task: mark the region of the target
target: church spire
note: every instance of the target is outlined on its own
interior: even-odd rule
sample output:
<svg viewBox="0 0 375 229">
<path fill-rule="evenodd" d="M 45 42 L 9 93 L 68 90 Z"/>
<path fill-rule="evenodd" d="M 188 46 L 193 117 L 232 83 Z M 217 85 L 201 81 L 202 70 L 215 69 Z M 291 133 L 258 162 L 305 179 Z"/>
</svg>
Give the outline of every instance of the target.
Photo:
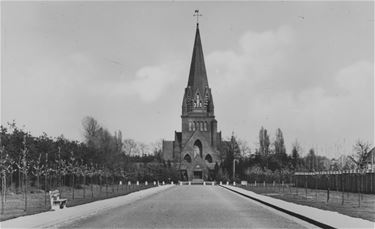
<svg viewBox="0 0 375 229">
<path fill-rule="evenodd" d="M 199 91 L 201 95 L 205 92 L 205 88 L 208 87 L 208 82 L 207 78 L 205 65 L 203 53 L 201 40 L 200 38 L 199 23 L 197 23 L 195 39 L 190 69 L 189 77 L 188 82 L 188 87 L 192 88 L 194 95 L 197 91 Z"/>
<path fill-rule="evenodd" d="M 182 111 L 182 115 L 188 115 L 192 112 L 203 116 L 207 116 L 214 117 L 214 107 L 212 95 L 208 83 L 201 40 L 200 35 L 198 19 L 199 15 L 199 11 L 197 9 L 194 16 L 197 16 L 197 22 L 195 38 L 193 50 L 188 81 L 183 100 Z"/>
</svg>

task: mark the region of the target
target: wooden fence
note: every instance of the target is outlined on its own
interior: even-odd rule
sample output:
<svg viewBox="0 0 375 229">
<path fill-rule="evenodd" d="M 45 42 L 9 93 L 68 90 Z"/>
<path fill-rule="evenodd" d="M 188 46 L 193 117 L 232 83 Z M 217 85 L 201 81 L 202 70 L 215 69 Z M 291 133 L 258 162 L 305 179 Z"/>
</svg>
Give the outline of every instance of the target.
<svg viewBox="0 0 375 229">
<path fill-rule="evenodd" d="M 293 176 L 293 182 L 296 187 L 301 187 L 313 189 L 335 190 L 336 191 L 362 193 L 375 194 L 375 171 L 367 171 L 351 170 L 349 171 L 336 171 L 314 172 L 296 172 Z"/>
</svg>

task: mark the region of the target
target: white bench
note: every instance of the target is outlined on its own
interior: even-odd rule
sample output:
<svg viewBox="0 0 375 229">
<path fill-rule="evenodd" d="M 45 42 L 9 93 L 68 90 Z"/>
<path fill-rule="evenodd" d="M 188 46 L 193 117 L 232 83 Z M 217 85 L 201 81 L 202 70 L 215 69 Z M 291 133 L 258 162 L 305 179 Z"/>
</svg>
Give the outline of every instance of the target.
<svg viewBox="0 0 375 229">
<path fill-rule="evenodd" d="M 51 204 L 51 209 L 53 210 L 62 209 L 66 207 L 67 199 L 60 199 L 60 194 L 59 190 L 55 190 L 53 191 L 49 191 L 50 200 Z"/>
</svg>

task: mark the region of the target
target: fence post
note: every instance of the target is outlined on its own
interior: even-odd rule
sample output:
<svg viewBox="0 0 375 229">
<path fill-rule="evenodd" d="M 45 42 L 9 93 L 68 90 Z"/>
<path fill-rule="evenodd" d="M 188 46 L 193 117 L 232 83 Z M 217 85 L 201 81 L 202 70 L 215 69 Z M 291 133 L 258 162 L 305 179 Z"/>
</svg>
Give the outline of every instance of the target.
<svg viewBox="0 0 375 229">
<path fill-rule="evenodd" d="M 370 193 L 373 194 L 374 194 L 373 190 L 374 192 L 373 186 L 374 180 L 373 182 L 374 177 L 374 173 L 375 174 L 373 170 L 371 168 L 370 177 L 370 186 L 371 184 L 370 189 Z"/>
<path fill-rule="evenodd" d="M 91 186 L 90 184 L 91 188 L 91 200 L 93 197 L 93 175 L 92 177 L 91 175 L 90 180 Z"/>
<path fill-rule="evenodd" d="M 344 205 L 344 188 L 343 183 L 344 185 L 343 179 L 345 178 L 343 172 L 342 174 L 342 170 L 340 173 L 341 177 L 341 187 L 342 191 L 341 189 L 342 193 L 342 201 L 341 205 Z"/>
<path fill-rule="evenodd" d="M 307 200 L 307 183 L 308 175 L 305 175 L 305 197 Z"/>
<path fill-rule="evenodd" d="M 365 183 L 366 185 L 365 180 L 365 174 L 367 173 L 362 173 L 361 176 L 361 200 L 363 200 L 363 195 L 365 192 Z"/>
<path fill-rule="evenodd" d="M 330 177 L 328 173 L 327 175 L 327 204 L 329 202 L 330 188 Z"/>
<path fill-rule="evenodd" d="M 72 197 L 73 201 L 75 197 L 74 194 L 74 181 L 75 183 L 74 178 L 74 174 L 73 172 L 72 179 Z"/>
<path fill-rule="evenodd" d="M 314 177 L 315 175 L 314 179 L 315 177 L 314 182 L 315 180 L 315 193 L 316 201 L 318 196 L 318 191 L 317 187 L 318 177 L 319 179 L 318 175 L 315 174 Z"/>
<path fill-rule="evenodd" d="M 106 174 L 105 178 L 106 186 L 106 197 L 108 197 L 108 178 Z"/>
<path fill-rule="evenodd" d="M 27 190 L 28 180 L 27 171 L 26 171 L 24 176 L 25 182 L 25 213 L 27 210 L 27 194 L 28 188 Z"/>
<path fill-rule="evenodd" d="M 375 174 L 373 170 L 373 168 L 370 173 L 370 186 L 371 184 L 370 190 L 371 194 L 375 194 L 374 193 L 373 190 L 374 192 L 373 187 L 373 179 Z"/>
<path fill-rule="evenodd" d="M 297 188 L 298 180 L 298 176 L 294 176 L 295 180 L 295 184 L 296 194 L 298 197 L 298 186 Z"/>
<path fill-rule="evenodd" d="M 349 185 L 353 182 L 351 182 L 352 180 L 352 176 L 351 171 L 347 171 L 349 172 L 347 176 L 348 179 L 346 179 L 346 184 L 348 188 L 347 191 L 347 198 L 349 198 L 349 194 L 350 192 L 354 192 L 353 188 L 352 190 L 352 185 Z"/>
<path fill-rule="evenodd" d="M 361 200 L 360 195 L 360 179 L 357 179 L 357 185 L 358 191 L 357 189 L 358 193 L 358 207 L 360 207 L 360 198 Z"/>
<path fill-rule="evenodd" d="M 47 206 L 47 194 L 46 196 L 47 190 L 47 174 L 45 171 L 44 177 L 45 175 L 44 184 L 44 190 L 45 204 L 45 209 Z"/>
<path fill-rule="evenodd" d="M 6 193 L 6 187 L 5 189 L 6 184 L 5 171 L 4 169 L 1 174 L 2 178 L 1 176 L 2 184 L 2 203 L 1 214 L 4 214 L 5 197 Z"/>
<path fill-rule="evenodd" d="M 112 193 L 114 193 L 114 187 L 115 179 L 113 175 L 112 176 L 111 183 L 112 189 Z"/>
</svg>

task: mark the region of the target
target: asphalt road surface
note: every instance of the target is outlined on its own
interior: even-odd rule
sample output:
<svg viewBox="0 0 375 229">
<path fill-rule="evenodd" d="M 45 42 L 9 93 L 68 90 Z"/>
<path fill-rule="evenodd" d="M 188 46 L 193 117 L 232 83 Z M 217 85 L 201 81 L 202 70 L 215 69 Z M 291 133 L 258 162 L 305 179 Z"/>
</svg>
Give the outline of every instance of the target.
<svg viewBox="0 0 375 229">
<path fill-rule="evenodd" d="M 267 207 L 263 207 L 259 204 L 251 200 L 218 186 L 209 186 L 193 185 L 191 186 L 177 186 L 126 205 L 108 210 L 96 215 L 73 222 L 62 227 L 67 228 L 106 228 L 110 227 L 133 228 L 212 228 L 303 228 L 307 225 L 274 210 L 271 210 Z"/>
</svg>

